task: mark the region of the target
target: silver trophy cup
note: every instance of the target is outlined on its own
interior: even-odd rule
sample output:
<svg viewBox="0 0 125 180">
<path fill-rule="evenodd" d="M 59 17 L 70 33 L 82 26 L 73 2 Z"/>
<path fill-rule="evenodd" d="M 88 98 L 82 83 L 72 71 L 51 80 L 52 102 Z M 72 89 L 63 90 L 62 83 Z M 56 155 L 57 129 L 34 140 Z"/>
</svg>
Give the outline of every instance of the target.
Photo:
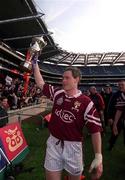
<svg viewBox="0 0 125 180">
<path fill-rule="evenodd" d="M 31 62 L 33 57 L 36 55 L 37 55 L 39 56 L 41 51 L 47 44 L 47 42 L 45 42 L 42 36 L 40 37 L 35 37 L 33 38 L 29 48 L 27 54 L 25 62 L 24 61 L 21 65 L 22 69 L 26 72 L 31 72 L 32 70 L 32 62 Z"/>
</svg>

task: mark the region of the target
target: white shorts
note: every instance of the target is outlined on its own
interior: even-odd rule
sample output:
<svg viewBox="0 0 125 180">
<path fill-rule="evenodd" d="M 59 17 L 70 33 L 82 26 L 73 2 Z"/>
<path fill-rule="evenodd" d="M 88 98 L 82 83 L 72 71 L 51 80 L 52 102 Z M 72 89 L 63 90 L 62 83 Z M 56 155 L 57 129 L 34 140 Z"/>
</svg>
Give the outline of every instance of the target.
<svg viewBox="0 0 125 180">
<path fill-rule="evenodd" d="M 64 146 L 63 148 L 60 141 L 59 143 L 59 139 L 56 138 L 51 135 L 50 136 L 47 141 L 47 145 L 45 161 L 44 165 L 45 169 L 49 170 L 50 171 L 61 171 L 64 169 L 72 175 L 76 176 L 81 174 L 83 170 L 83 159 L 82 146 L 82 142 L 70 141 L 64 141 Z"/>
</svg>

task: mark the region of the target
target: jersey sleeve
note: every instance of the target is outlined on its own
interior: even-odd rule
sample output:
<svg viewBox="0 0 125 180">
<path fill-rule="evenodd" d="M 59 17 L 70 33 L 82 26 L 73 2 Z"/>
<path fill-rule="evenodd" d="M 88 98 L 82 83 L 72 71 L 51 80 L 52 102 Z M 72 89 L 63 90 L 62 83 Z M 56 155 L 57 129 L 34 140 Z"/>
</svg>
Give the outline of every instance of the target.
<svg viewBox="0 0 125 180">
<path fill-rule="evenodd" d="M 92 135 L 92 133 L 101 132 L 102 130 L 102 125 L 100 120 L 99 115 L 95 107 L 93 102 L 91 100 L 86 107 L 86 109 L 84 115 L 85 124 L 88 129 L 88 130 Z"/>
<path fill-rule="evenodd" d="M 121 93 L 120 96 L 117 101 L 116 106 L 115 106 L 117 110 L 119 110 L 124 111 L 125 109 L 125 94 L 123 93 Z"/>
<path fill-rule="evenodd" d="M 105 104 L 103 99 L 101 95 L 99 94 L 98 93 L 98 98 L 99 106 L 99 110 L 104 110 L 105 108 Z"/>
<path fill-rule="evenodd" d="M 59 88 L 46 83 L 45 83 L 43 87 L 42 94 L 43 92 L 43 96 L 44 95 L 48 98 L 53 101 L 56 93 L 59 89 Z"/>
</svg>

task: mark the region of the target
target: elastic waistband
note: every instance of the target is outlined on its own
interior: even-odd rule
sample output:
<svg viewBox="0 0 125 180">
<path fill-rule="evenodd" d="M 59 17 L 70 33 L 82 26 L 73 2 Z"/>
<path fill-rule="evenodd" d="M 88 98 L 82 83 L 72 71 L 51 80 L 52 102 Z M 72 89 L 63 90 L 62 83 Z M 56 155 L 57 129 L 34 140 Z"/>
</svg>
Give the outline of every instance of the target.
<svg viewBox="0 0 125 180">
<path fill-rule="evenodd" d="M 57 138 L 51 134 L 50 133 L 50 138 L 52 138 L 55 142 L 55 143 L 59 141 L 61 142 L 62 141 L 66 144 L 70 144 L 77 143 L 82 144 L 82 142 L 80 141 L 73 141 L 65 140 Z"/>
</svg>

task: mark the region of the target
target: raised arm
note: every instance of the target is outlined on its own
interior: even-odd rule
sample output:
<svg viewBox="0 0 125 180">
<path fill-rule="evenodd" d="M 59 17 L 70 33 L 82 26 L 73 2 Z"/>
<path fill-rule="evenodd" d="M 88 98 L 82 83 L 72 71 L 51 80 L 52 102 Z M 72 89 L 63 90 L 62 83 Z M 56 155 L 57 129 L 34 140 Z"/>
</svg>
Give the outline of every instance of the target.
<svg viewBox="0 0 125 180">
<path fill-rule="evenodd" d="M 43 85 L 45 84 L 44 80 L 40 72 L 40 71 L 37 61 L 34 65 L 33 63 L 33 69 L 35 80 L 35 81 L 37 85 L 40 89 L 43 89 Z"/>
<path fill-rule="evenodd" d="M 35 57 L 32 61 L 33 71 L 35 79 L 35 81 L 38 87 L 42 90 L 42 94 L 52 101 L 54 100 L 55 94 L 55 93 L 60 89 L 56 88 L 50 84 L 46 83 L 45 82 L 40 72 L 40 69 L 38 65 L 37 60 L 39 58 Z"/>
</svg>

